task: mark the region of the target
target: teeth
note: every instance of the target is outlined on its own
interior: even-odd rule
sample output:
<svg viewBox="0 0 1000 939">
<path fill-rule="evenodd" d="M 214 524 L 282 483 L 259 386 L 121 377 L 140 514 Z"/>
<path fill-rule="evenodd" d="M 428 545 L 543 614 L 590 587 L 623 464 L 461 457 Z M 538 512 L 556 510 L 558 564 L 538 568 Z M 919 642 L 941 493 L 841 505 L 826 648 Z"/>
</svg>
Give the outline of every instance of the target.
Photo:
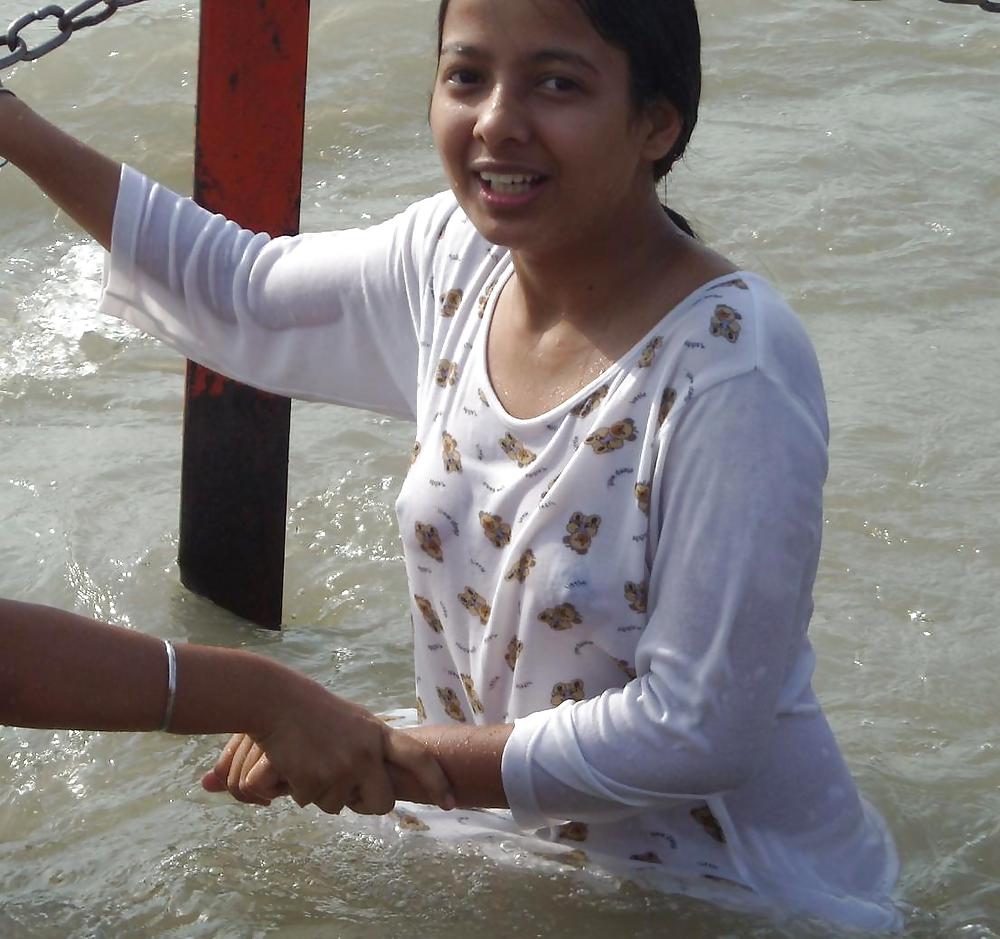
<svg viewBox="0 0 1000 939">
<path fill-rule="evenodd" d="M 520 174 L 509 174 L 481 173 L 480 175 L 484 182 L 494 191 L 511 194 L 526 193 L 531 187 L 539 182 L 543 177 Z"/>
</svg>

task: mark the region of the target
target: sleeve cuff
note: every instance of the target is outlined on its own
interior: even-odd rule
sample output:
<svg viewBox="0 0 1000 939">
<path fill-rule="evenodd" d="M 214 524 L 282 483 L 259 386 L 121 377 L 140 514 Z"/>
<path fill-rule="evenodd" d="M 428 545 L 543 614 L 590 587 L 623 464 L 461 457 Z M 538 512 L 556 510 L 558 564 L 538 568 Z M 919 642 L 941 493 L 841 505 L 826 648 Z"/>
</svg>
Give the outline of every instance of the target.
<svg viewBox="0 0 1000 939">
<path fill-rule="evenodd" d="M 544 727 L 552 717 L 552 710 L 543 710 L 515 720 L 513 730 L 504 748 L 501 761 L 502 783 L 515 824 L 523 830 L 531 831 L 563 822 L 568 819 L 552 819 L 543 814 L 537 801 L 532 773 L 534 744 Z"/>
<path fill-rule="evenodd" d="M 98 306 L 99 312 L 124 319 L 130 304 L 131 291 L 128 287 L 135 260 L 135 248 L 142 216 L 141 207 L 144 203 L 147 184 L 146 177 L 124 163 L 121 170 L 119 187 L 112 227 L 111 250 L 105 253 L 101 295 Z"/>
</svg>

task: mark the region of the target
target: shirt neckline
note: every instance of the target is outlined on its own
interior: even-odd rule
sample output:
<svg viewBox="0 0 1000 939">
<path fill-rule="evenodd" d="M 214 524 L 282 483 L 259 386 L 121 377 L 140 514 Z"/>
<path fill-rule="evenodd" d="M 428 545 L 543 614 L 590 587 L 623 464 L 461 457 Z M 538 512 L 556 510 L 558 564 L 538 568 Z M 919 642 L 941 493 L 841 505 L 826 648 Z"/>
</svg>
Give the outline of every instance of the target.
<svg viewBox="0 0 1000 939">
<path fill-rule="evenodd" d="M 550 423 L 563 415 L 604 385 L 638 358 L 656 335 L 663 332 L 671 318 L 676 319 L 685 308 L 692 306 L 706 293 L 714 287 L 733 281 L 752 277 L 752 273 L 740 269 L 709 280 L 697 287 L 672 307 L 624 354 L 590 382 L 547 411 L 531 418 L 518 418 L 509 413 L 495 392 L 488 366 L 488 341 L 498 300 L 515 271 L 512 259 L 509 254 L 502 270 L 496 274 L 493 287 L 484 310 L 482 326 L 476 340 L 478 346 L 473 353 L 482 379 L 481 384 L 490 406 L 510 425 L 528 428 L 540 424 Z"/>
</svg>

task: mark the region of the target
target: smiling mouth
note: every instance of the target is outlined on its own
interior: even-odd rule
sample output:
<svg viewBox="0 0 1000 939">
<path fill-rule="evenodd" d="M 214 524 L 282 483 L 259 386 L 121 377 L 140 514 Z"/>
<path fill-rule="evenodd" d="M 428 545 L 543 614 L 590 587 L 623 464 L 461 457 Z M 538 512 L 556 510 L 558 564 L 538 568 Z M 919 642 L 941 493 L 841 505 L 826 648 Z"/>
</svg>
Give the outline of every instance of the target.
<svg viewBox="0 0 1000 939">
<path fill-rule="evenodd" d="M 500 195 L 514 196 L 527 194 L 543 182 L 545 177 L 536 175 L 518 174 L 508 174 L 481 172 L 478 176 L 486 188 Z"/>
</svg>

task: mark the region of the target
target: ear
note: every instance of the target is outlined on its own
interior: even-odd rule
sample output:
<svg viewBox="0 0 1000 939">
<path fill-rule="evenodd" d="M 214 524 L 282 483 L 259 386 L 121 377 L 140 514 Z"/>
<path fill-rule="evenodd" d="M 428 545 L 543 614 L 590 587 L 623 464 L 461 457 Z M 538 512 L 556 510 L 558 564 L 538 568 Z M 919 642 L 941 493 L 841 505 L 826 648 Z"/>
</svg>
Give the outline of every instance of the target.
<svg viewBox="0 0 1000 939">
<path fill-rule="evenodd" d="M 646 132 L 644 147 L 644 156 L 654 163 L 670 153 L 680 136 L 683 124 L 679 111 L 672 102 L 662 99 L 646 106 L 644 116 Z"/>
</svg>

